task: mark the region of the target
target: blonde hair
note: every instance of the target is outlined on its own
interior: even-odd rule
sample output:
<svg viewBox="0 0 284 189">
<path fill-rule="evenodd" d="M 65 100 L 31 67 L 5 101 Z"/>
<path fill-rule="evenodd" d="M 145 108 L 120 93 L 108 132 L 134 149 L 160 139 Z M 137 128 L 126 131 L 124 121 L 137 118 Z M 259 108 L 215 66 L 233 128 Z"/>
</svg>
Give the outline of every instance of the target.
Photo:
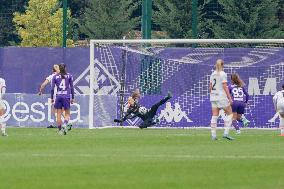
<svg viewBox="0 0 284 189">
<path fill-rule="evenodd" d="M 237 85 L 239 87 L 243 87 L 244 86 L 244 82 L 242 81 L 240 77 L 237 73 L 233 73 L 231 76 L 231 81 L 232 79 L 233 84 Z"/>
<path fill-rule="evenodd" d="M 219 72 L 223 71 L 224 61 L 222 59 L 218 59 L 216 62 L 215 67 L 217 72 Z"/>
<path fill-rule="evenodd" d="M 140 97 L 141 95 L 139 89 L 137 89 L 132 93 L 131 97 L 135 100 L 133 101 L 137 101 Z"/>
<path fill-rule="evenodd" d="M 60 72 L 59 67 L 59 65 L 58 64 L 54 64 L 53 67 L 53 71 L 59 73 Z"/>
<path fill-rule="evenodd" d="M 131 96 L 127 98 L 129 99 L 127 101 L 129 105 L 131 105 L 135 102 L 133 98 Z"/>
</svg>

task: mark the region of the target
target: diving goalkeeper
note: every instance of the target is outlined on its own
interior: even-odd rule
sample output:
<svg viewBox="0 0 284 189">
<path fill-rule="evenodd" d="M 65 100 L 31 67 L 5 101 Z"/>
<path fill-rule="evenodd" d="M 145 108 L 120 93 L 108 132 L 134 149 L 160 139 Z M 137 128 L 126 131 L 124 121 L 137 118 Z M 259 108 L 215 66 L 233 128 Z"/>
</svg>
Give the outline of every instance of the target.
<svg viewBox="0 0 284 189">
<path fill-rule="evenodd" d="M 138 117 L 142 119 L 143 121 L 139 126 L 140 129 L 146 128 L 152 126 L 160 121 L 157 119 L 155 119 L 155 116 L 159 107 L 165 103 L 170 99 L 172 98 L 172 94 L 169 92 L 168 91 L 168 95 L 157 103 L 153 105 L 150 109 L 148 109 L 144 107 L 139 104 L 137 98 L 134 98 L 141 95 L 132 95 L 132 96 L 128 98 L 128 105 L 127 109 L 126 114 L 122 119 L 115 119 L 114 122 L 118 122 L 120 123 L 125 121 L 128 119 L 134 119 L 132 118 Z"/>
</svg>

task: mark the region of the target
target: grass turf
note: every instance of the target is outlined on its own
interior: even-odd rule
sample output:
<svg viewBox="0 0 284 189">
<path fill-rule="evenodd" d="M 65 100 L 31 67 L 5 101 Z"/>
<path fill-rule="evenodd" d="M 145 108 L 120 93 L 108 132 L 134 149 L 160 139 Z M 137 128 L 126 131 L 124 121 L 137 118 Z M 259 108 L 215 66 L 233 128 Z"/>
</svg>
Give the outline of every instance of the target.
<svg viewBox="0 0 284 189">
<path fill-rule="evenodd" d="M 279 137 L 277 131 L 244 130 L 241 135 L 236 136 L 231 132 L 237 140 L 231 141 L 221 139 L 217 141 L 211 141 L 209 130 L 156 129 L 106 129 L 98 130 L 74 129 L 66 136 L 58 136 L 55 129 L 12 128 L 8 130 L 9 137 L 0 137 L 0 189 L 21 189 L 25 188 L 34 189 L 52 189 L 107 188 L 139 189 L 154 188 L 173 188 L 177 189 L 202 188 L 233 188 L 240 189 L 255 188 L 259 189 L 263 188 L 284 189 L 284 137 Z M 219 137 L 224 131 L 218 131 Z"/>
</svg>

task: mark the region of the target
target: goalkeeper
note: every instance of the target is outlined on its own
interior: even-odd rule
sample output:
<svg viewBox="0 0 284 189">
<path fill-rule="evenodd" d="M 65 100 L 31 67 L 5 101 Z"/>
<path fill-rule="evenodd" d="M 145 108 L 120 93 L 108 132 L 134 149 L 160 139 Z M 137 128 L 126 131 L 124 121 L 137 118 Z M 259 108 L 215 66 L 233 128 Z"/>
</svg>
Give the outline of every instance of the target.
<svg viewBox="0 0 284 189">
<path fill-rule="evenodd" d="M 172 98 L 172 94 L 169 92 L 168 91 L 168 95 L 157 103 L 153 105 L 150 109 L 148 109 L 142 106 L 138 103 L 138 99 L 140 96 L 140 94 L 137 94 L 137 90 L 136 92 L 134 92 L 132 96 L 128 98 L 128 105 L 127 109 L 126 114 L 122 119 L 115 119 L 114 122 L 118 122 L 120 123 L 125 121 L 128 119 L 132 119 L 136 117 L 138 117 L 142 119 L 143 121 L 139 126 L 140 129 L 146 128 L 152 126 L 157 123 L 159 122 L 159 120 L 154 118 L 159 107 L 165 103 L 170 99 Z"/>
</svg>

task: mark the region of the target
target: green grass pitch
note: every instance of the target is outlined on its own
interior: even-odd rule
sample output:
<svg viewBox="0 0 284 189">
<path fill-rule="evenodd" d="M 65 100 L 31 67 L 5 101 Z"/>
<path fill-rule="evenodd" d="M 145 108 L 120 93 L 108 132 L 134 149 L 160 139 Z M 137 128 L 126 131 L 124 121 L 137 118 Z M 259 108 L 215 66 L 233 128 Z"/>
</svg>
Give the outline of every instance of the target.
<svg viewBox="0 0 284 189">
<path fill-rule="evenodd" d="M 200 188 L 213 189 L 231 188 L 236 189 L 284 189 L 284 137 L 278 136 L 280 131 L 243 130 L 242 134 L 237 136 L 231 131 L 236 140 L 228 141 L 221 139 L 223 130 L 218 131 L 219 141 L 210 141 L 210 130 L 194 129 L 185 130 L 181 129 L 98 129 L 93 130 L 83 129 L 74 129 L 65 136 L 60 136 L 56 133 L 56 129 L 8 128 L 9 137 L 0 137 L 0 189 L 7 189 L 100 189 L 115 188 L 128 189 L 165 189 L 169 188 L 180 189 Z"/>
</svg>

